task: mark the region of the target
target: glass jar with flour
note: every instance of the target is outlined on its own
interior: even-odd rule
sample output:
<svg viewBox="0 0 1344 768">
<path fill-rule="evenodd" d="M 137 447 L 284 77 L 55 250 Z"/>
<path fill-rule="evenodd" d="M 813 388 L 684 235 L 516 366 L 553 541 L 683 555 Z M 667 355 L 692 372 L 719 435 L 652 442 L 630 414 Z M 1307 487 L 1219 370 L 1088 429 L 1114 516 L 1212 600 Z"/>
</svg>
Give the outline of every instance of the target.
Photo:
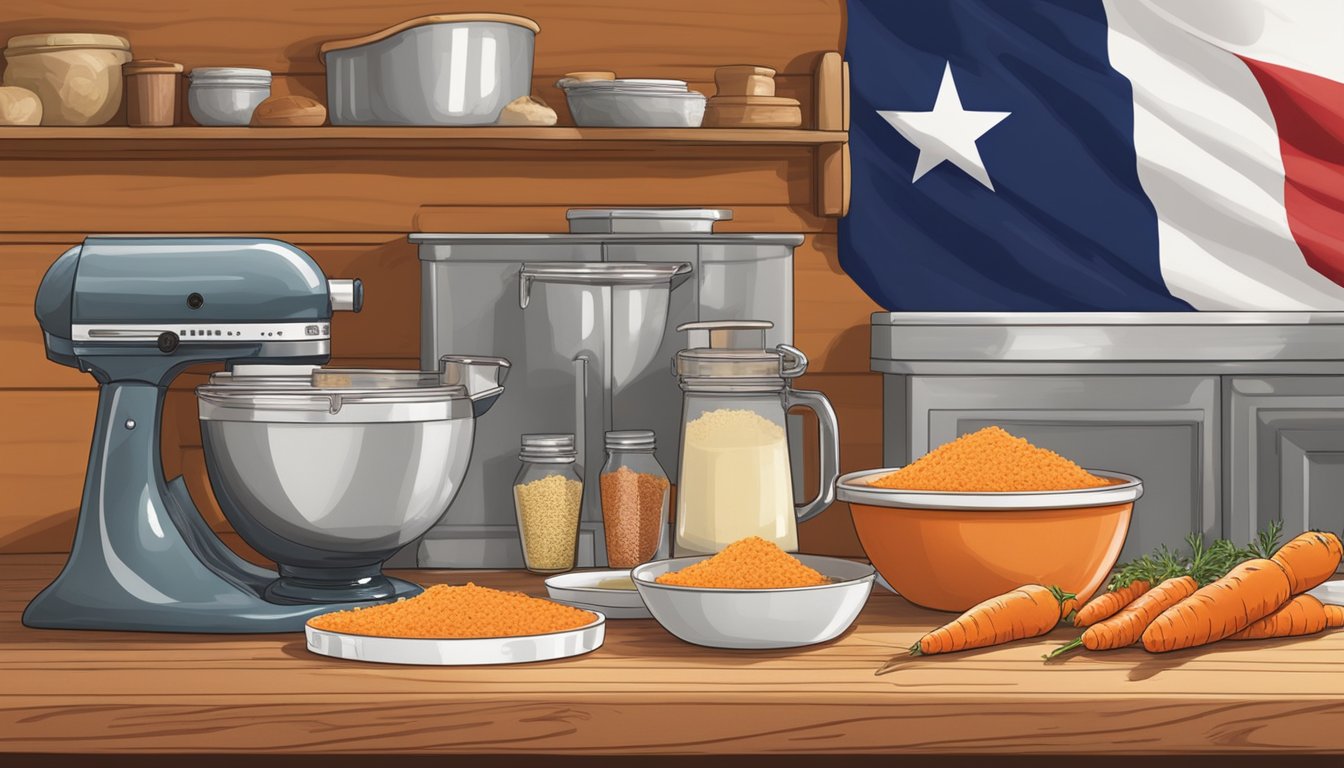
<svg viewBox="0 0 1344 768">
<path fill-rule="evenodd" d="M 744 320 L 688 323 L 677 329 L 688 333 L 688 347 L 677 353 L 674 364 L 684 396 L 674 552 L 677 556 L 714 553 L 738 539 L 758 535 L 789 551 L 797 551 L 797 523 L 817 514 L 833 502 L 838 468 L 838 427 L 832 406 L 822 393 L 793 389 L 788 383 L 806 370 L 807 360 L 801 351 L 786 345 L 765 349 L 765 330 L 771 327 L 769 322 Z M 798 505 L 794 501 L 785 416 L 796 405 L 816 412 L 820 429 L 819 491 L 816 498 Z"/>
</svg>

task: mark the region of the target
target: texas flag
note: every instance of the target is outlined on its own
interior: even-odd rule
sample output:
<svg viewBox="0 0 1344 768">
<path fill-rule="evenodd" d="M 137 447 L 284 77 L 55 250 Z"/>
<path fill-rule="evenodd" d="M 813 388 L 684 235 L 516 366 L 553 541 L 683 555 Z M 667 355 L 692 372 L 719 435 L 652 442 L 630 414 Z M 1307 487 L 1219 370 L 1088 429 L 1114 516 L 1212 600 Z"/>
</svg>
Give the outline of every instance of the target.
<svg viewBox="0 0 1344 768">
<path fill-rule="evenodd" d="M 1344 310 L 1344 0 L 849 0 L 847 57 L 851 68 L 852 205 L 839 230 L 841 265 L 877 302 L 894 311 Z"/>
</svg>

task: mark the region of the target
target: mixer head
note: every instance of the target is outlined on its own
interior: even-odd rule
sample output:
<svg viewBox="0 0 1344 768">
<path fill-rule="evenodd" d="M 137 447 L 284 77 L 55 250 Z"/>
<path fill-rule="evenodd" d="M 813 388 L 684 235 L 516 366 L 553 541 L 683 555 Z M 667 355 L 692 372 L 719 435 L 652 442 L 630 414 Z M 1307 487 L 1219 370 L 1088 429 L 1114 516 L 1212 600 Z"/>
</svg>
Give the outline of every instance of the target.
<svg viewBox="0 0 1344 768">
<path fill-rule="evenodd" d="M 333 310 L 360 311 L 363 297 L 361 281 L 328 279 L 308 254 L 282 241 L 254 238 L 177 236 L 92 236 L 62 255 L 46 273 L 37 292 L 36 311 L 50 360 L 92 373 L 101 381 L 132 379 L 164 384 L 185 367 L 200 362 L 266 358 L 298 363 L 324 363 L 330 356 L 330 320 Z"/>
</svg>

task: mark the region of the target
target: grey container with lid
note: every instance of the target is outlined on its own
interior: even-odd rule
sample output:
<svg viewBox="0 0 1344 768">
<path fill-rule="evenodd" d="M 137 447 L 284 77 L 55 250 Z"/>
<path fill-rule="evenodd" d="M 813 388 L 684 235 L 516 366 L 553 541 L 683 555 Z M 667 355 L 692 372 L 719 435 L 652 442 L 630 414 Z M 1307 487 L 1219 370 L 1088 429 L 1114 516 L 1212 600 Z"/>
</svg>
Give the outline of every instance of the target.
<svg viewBox="0 0 1344 768">
<path fill-rule="evenodd" d="M 519 306 L 521 268 L 532 263 L 689 263 L 690 275 L 669 293 L 665 329 L 649 364 L 613 388 L 607 429 L 650 428 L 659 436 L 656 456 L 663 468 L 675 467 L 679 446 L 681 392 L 670 370 L 671 357 L 685 345 L 675 326 L 688 322 L 750 318 L 773 322 L 765 337 L 767 346 L 793 343 L 793 251 L 804 239 L 798 234 L 713 232 L 714 223 L 732 219 L 730 210 L 659 207 L 655 209 L 575 209 L 568 212 L 569 233 L 515 234 L 415 233 L 408 238 L 419 246 L 421 265 L 421 357 L 428 365 L 450 349 L 478 349 L 508 358 L 514 365 L 513 382 L 489 420 L 481 422 L 467 476 L 451 510 L 421 542 L 416 564 L 426 567 L 498 568 L 522 566 L 509 488 L 516 466 L 520 435 L 534 431 L 578 432 L 572 403 L 586 393 L 576 391 L 573 356 L 563 355 L 538 336 L 540 326 L 549 305 L 533 290 L 527 310 Z M 598 505 L 586 503 L 580 538 L 580 565 L 602 565 L 605 559 Z M 579 464 L 595 473 L 600 469 L 603 425 L 595 424 L 588 432 Z M 593 389 L 603 382 L 603 355 L 594 353 L 587 380 Z"/>
</svg>

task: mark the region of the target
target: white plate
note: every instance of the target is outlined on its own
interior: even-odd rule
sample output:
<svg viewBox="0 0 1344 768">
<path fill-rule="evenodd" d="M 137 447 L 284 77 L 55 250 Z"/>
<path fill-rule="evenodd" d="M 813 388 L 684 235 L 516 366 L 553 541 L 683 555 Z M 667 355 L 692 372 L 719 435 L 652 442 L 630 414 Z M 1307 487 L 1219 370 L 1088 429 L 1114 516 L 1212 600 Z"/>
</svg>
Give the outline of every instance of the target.
<svg viewBox="0 0 1344 768">
<path fill-rule="evenodd" d="M 1313 589 L 1307 593 L 1315 597 L 1323 603 L 1344 606 L 1344 580 L 1337 580 L 1324 583 Z"/>
<path fill-rule="evenodd" d="M 375 637 L 332 632 L 305 626 L 308 651 L 337 658 L 369 662 L 423 665 L 485 665 L 522 663 L 560 659 L 585 654 L 601 646 L 605 635 L 605 616 L 597 611 L 597 619 L 592 623 L 572 630 L 528 636 L 473 639 L 428 639 Z"/>
<path fill-rule="evenodd" d="M 611 619 L 648 619 L 653 618 L 638 591 L 599 588 L 596 584 L 609 579 L 630 578 L 630 570 L 604 570 L 602 571 L 572 572 L 550 577 L 545 580 L 549 596 L 552 600 L 583 609 L 599 612 Z"/>
</svg>

